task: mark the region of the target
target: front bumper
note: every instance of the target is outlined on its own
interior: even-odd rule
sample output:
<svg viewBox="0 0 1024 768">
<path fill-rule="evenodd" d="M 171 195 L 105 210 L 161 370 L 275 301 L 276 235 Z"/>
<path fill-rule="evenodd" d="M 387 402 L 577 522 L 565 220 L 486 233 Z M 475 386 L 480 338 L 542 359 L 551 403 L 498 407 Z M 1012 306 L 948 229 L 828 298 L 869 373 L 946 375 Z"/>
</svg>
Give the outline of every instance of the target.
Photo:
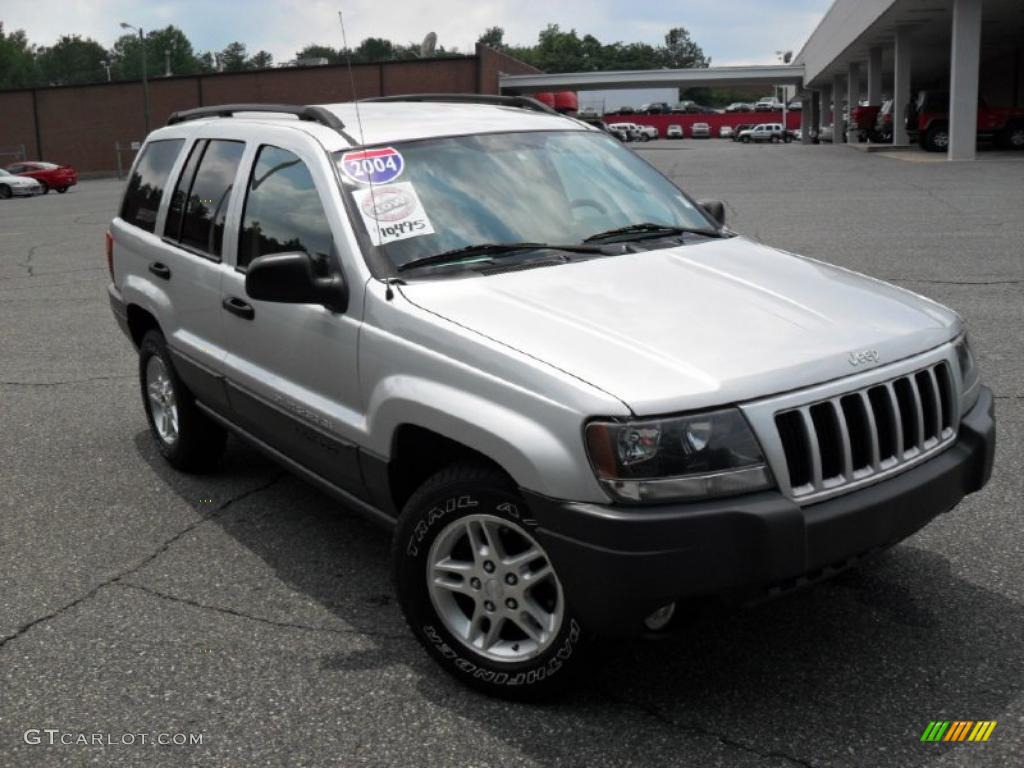
<svg viewBox="0 0 1024 768">
<path fill-rule="evenodd" d="M 957 442 L 937 456 L 901 474 L 871 486 L 803 508 L 776 491 L 694 503 L 636 507 L 559 501 L 523 491 L 538 526 L 537 534 L 547 550 L 574 610 L 589 628 L 607 634 L 633 634 L 642 628 L 641 620 L 663 604 L 688 598 L 715 597 L 742 600 L 767 596 L 827 576 L 870 554 L 908 537 L 938 515 L 953 508 L 966 495 L 981 489 L 991 476 L 995 446 L 995 423 L 991 391 L 983 386 L 977 405 L 962 419 Z"/>
<path fill-rule="evenodd" d="M 40 184 L 35 186 L 29 187 L 18 186 L 10 187 L 13 197 L 30 197 L 44 194 L 44 189 Z"/>
</svg>

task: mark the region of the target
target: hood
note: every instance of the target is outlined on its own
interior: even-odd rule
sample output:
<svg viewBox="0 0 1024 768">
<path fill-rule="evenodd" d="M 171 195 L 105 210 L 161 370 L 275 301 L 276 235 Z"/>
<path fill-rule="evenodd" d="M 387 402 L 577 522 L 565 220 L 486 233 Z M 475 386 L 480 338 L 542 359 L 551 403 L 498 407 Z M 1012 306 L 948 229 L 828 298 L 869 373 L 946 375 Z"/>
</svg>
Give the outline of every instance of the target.
<svg viewBox="0 0 1024 768">
<path fill-rule="evenodd" d="M 916 294 L 858 274 L 734 237 L 665 249 L 463 279 L 427 280 L 402 286 L 402 293 L 414 304 L 576 376 L 623 401 L 636 415 L 650 415 L 736 403 L 835 379 L 911 356 L 944 343 L 959 332 L 960 320 L 954 312 Z M 851 353 L 877 351 L 877 361 L 851 363 Z"/>
<path fill-rule="evenodd" d="M 32 178 L 22 176 L 13 175 L 2 177 L 1 183 L 5 183 L 13 187 L 38 186 L 39 182 Z"/>
</svg>

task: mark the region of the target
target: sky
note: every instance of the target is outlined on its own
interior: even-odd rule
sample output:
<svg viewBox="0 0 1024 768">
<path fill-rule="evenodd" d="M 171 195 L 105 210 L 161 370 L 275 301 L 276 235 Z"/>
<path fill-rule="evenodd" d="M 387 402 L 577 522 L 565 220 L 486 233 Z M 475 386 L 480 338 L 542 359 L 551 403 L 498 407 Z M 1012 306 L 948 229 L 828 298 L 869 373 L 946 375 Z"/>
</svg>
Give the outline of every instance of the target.
<svg viewBox="0 0 1024 768">
<path fill-rule="evenodd" d="M 93 38 L 108 48 L 122 32 L 117 23 L 123 21 L 148 29 L 174 24 L 184 31 L 197 51 L 220 50 L 236 39 L 246 44 L 250 54 L 262 49 L 272 53 L 276 63 L 294 58 L 295 52 L 311 42 L 341 48 L 342 37 L 336 11 L 343 10 L 348 40 L 353 47 L 366 37 L 382 37 L 404 43 L 421 40 L 428 31 L 437 32 L 439 45 L 470 52 L 478 36 L 489 26 L 503 26 L 507 43 L 532 44 L 548 22 L 605 41 L 661 43 L 667 30 L 675 26 L 685 26 L 715 65 L 775 63 L 777 50 L 798 50 L 829 7 L 831 0 L 569 0 L 363 0 L 150 0 L 143 2 L 124 0 L 0 0 L 0 18 L 7 32 L 23 28 L 32 44 L 50 45 L 61 35 L 74 33 Z"/>
</svg>

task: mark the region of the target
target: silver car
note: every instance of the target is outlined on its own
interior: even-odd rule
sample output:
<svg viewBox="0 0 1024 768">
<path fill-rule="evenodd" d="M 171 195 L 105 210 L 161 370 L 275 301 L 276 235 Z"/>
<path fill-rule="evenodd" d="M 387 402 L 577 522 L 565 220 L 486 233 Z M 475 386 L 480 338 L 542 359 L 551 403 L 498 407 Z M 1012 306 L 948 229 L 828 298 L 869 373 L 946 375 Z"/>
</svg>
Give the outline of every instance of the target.
<svg viewBox="0 0 1024 768">
<path fill-rule="evenodd" d="M 17 196 L 32 196 L 44 194 L 44 187 L 36 180 L 31 178 L 12 174 L 3 169 L 0 169 L 0 199 L 7 199 Z"/>
<path fill-rule="evenodd" d="M 907 536 L 987 484 L 994 451 L 993 398 L 980 380 L 962 319 L 950 309 L 896 286 L 755 242 L 726 228 L 722 202 L 697 202 L 606 133 L 522 97 L 409 96 L 311 107 L 228 105 L 181 112 L 145 139 L 107 238 L 110 306 L 137 351 L 141 394 L 155 445 L 172 466 L 184 471 L 215 470 L 229 430 L 391 533 L 395 592 L 412 632 L 441 667 L 467 684 L 501 697 L 538 698 L 563 686 L 585 662 L 589 637 L 669 630 L 683 601 L 714 596 L 739 599 L 775 594 L 831 574 Z"/>
</svg>

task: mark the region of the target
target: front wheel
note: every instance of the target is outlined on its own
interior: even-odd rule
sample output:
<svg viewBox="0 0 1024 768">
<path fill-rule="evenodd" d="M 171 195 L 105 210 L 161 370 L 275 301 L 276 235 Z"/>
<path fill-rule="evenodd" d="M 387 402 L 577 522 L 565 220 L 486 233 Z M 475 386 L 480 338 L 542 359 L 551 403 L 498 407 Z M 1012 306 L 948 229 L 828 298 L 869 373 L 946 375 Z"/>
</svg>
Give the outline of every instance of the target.
<svg viewBox="0 0 1024 768">
<path fill-rule="evenodd" d="M 42 188 L 42 195 L 48 194 L 50 190 L 49 185 L 45 182 L 41 180 L 37 180 Z"/>
<path fill-rule="evenodd" d="M 947 150 L 949 143 L 949 133 L 947 125 L 938 124 L 930 126 L 924 137 L 924 148 L 929 151 L 938 152 Z"/>
<path fill-rule="evenodd" d="M 458 464 L 437 473 L 413 494 L 400 516 L 393 543 L 393 566 L 397 595 L 408 624 L 430 655 L 450 674 L 466 684 L 494 696 L 520 700 L 541 698 L 563 688 L 583 661 L 585 638 L 579 619 L 574 614 L 549 557 L 536 534 L 536 524 L 508 477 L 493 468 L 471 464 Z"/>
<path fill-rule="evenodd" d="M 751 140 L 749 136 L 744 136 L 739 139 L 743 143 L 750 143 L 750 139 Z"/>
<path fill-rule="evenodd" d="M 999 144 L 1004 147 L 1012 149 L 1020 150 L 1024 149 L 1024 123 L 1019 124 L 1012 124 L 1006 127 L 999 135 Z"/>
<path fill-rule="evenodd" d="M 63 194 L 67 192 L 68 188 L 68 187 L 64 186 L 66 187 L 60 187 L 55 190 L 60 194 Z"/>
<path fill-rule="evenodd" d="M 12 191 L 8 185 L 0 184 L 0 199 L 9 199 L 12 195 Z"/>
</svg>

